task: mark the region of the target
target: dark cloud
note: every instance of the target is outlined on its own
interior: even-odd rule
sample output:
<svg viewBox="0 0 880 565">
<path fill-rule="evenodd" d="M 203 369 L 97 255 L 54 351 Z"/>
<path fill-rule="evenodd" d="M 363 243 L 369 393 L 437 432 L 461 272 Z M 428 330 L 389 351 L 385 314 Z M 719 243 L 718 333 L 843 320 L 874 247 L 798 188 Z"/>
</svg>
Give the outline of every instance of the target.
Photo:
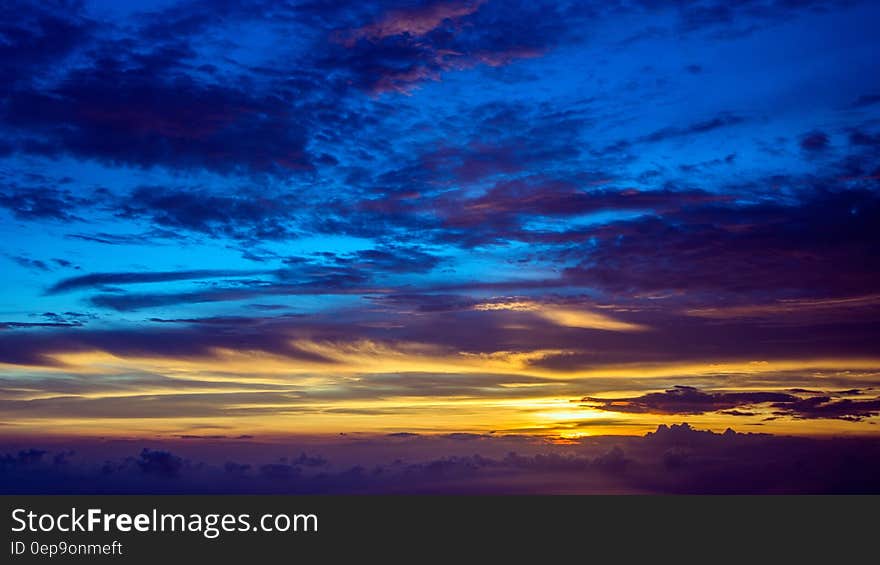
<svg viewBox="0 0 880 565">
<path fill-rule="evenodd" d="M 75 327 L 83 325 L 82 323 L 77 321 L 67 322 L 62 322 L 0 322 L 0 329 L 10 329 L 33 328 L 52 328 Z"/>
<path fill-rule="evenodd" d="M 153 229 L 140 234 L 116 234 L 104 232 L 89 233 L 72 233 L 65 236 L 70 239 L 74 239 L 88 242 L 109 245 L 161 245 L 163 240 L 173 241 L 174 240 L 184 239 L 185 235 L 176 231 L 165 229 Z"/>
<path fill-rule="evenodd" d="M 0 458 L 0 470 L 7 471 L 15 468 L 32 466 L 42 461 L 47 452 L 43 450 L 31 448 L 19 451 L 17 454 L 4 453 Z"/>
<path fill-rule="evenodd" d="M 41 322 L 15 322 L 11 321 L 5 322 L 0 322 L 0 329 L 15 329 L 38 328 L 58 328 L 79 327 L 84 325 L 86 320 L 93 318 L 93 315 L 71 312 L 66 312 L 59 314 L 52 312 L 46 312 L 40 316 L 47 321 Z"/>
<path fill-rule="evenodd" d="M 738 416 L 749 416 L 755 413 L 739 411 L 735 409 L 761 406 L 772 407 L 776 416 L 787 416 L 799 419 L 836 419 L 859 421 L 880 414 L 880 398 L 864 399 L 834 398 L 841 395 L 854 394 L 858 395 L 860 391 L 844 391 L 833 396 L 826 393 L 813 393 L 809 396 L 798 395 L 794 389 L 790 392 L 744 392 L 702 391 L 690 386 L 677 386 L 664 392 L 648 393 L 639 397 L 623 398 L 606 398 L 586 397 L 581 400 L 594 408 L 616 412 L 683 415 L 695 415 L 714 412 Z"/>
<path fill-rule="evenodd" d="M 184 464 L 183 459 L 169 452 L 144 448 L 141 453 L 137 465 L 143 473 L 156 475 L 168 478 L 173 478 L 179 475 Z"/>
<path fill-rule="evenodd" d="M 844 398 L 845 399 L 836 399 L 827 395 L 823 395 L 800 399 L 796 402 L 774 403 L 773 407 L 777 409 L 777 414 L 790 416 L 801 419 L 839 419 L 853 421 L 858 421 L 875 416 L 880 415 L 880 397 L 865 400 Z"/>
<path fill-rule="evenodd" d="M 853 106 L 858 107 L 865 107 L 880 103 L 880 94 L 866 94 L 860 96 L 853 102 Z"/>
<path fill-rule="evenodd" d="M 174 230 L 180 229 L 237 239 L 266 240 L 285 239 L 295 236 L 292 225 L 296 212 L 296 200 L 289 196 L 270 196 L 245 192 L 228 196 L 197 189 L 154 187 L 144 186 L 137 189 L 120 204 L 119 215 L 124 218 L 147 218 L 157 226 Z"/>
<path fill-rule="evenodd" d="M 825 133 L 821 131 L 813 131 L 803 135 L 800 141 L 800 147 L 805 151 L 815 153 L 824 151 L 829 147 L 830 141 L 829 136 Z"/>
<path fill-rule="evenodd" d="M 59 363 L 50 357 L 55 353 L 72 353 L 100 350 L 124 357 L 133 356 L 153 356 L 175 358 L 211 358 L 215 356 L 217 348 L 263 351 L 318 362 L 327 361 L 319 355 L 303 351 L 290 343 L 292 333 L 296 331 L 296 326 L 285 325 L 281 320 L 266 320 L 261 324 L 246 326 L 230 324 L 222 332 L 216 325 L 181 325 L 177 327 L 143 328 L 134 327 L 105 330 L 84 329 L 72 333 L 60 332 L 25 333 L 17 332 L 0 332 L 0 361 L 14 364 L 55 366 Z M 274 331 L 270 326 L 281 323 Z"/>
<path fill-rule="evenodd" d="M 224 466 L 224 470 L 228 473 L 238 476 L 241 476 L 249 472 L 252 466 L 249 464 L 244 464 L 233 462 L 227 462 Z"/>
<path fill-rule="evenodd" d="M 235 301 L 250 299 L 273 293 L 264 288 L 260 290 L 246 287 L 222 287 L 207 290 L 171 293 L 118 293 L 98 294 L 91 297 L 89 301 L 93 306 L 123 312 L 129 312 L 152 308 L 185 304 L 199 304 L 203 303 Z M 292 288 L 283 294 L 299 294 L 296 290 Z M 280 287 L 271 287 L 275 290 Z"/>
<path fill-rule="evenodd" d="M 284 259 L 287 268 L 271 270 L 239 271 L 182 271 L 147 273 L 110 273 L 86 275 L 61 281 L 50 289 L 52 293 L 79 288 L 98 287 L 107 284 L 125 284 L 179 280 L 195 280 L 208 278 L 241 279 L 210 287 L 173 293 L 126 293 L 114 292 L 92 296 L 89 301 L 95 306 L 121 311 L 133 311 L 170 305 L 236 301 L 262 297 L 292 295 L 373 294 L 381 291 L 371 286 L 376 278 L 384 274 L 427 273 L 439 265 L 443 259 L 416 246 L 388 245 L 346 253 L 322 252 L 309 257 L 288 257 Z M 268 281 L 263 278 L 240 278 L 258 275 L 270 276 Z"/>
<path fill-rule="evenodd" d="M 73 212 L 90 203 L 89 200 L 75 195 L 71 190 L 48 186 L 38 187 L 13 187 L 0 190 L 0 207 L 8 209 L 16 218 L 23 220 L 48 220 L 71 221 L 79 219 Z"/>
<path fill-rule="evenodd" d="M 727 113 L 723 113 L 708 120 L 695 122 L 684 126 L 671 126 L 658 130 L 639 139 L 639 141 L 653 143 L 679 138 L 708 133 L 720 129 L 735 126 L 746 122 L 745 118 Z"/>
<path fill-rule="evenodd" d="M 220 8 L 193 1 L 140 16 L 137 24 L 109 32 L 82 17 L 79 3 L 56 2 L 39 7 L 10 7 L 17 17 L 5 19 L 2 71 L 10 85 L 2 109 L 7 150 L 49 156 L 71 155 L 109 163 L 149 167 L 158 165 L 178 169 L 207 169 L 215 172 L 293 176 L 314 171 L 317 166 L 335 166 L 340 160 L 324 152 L 311 155 L 310 138 L 343 137 L 346 130 L 367 118 L 348 108 L 351 88 L 369 92 L 406 91 L 445 72 L 480 66 L 498 67 L 523 58 L 539 56 L 562 40 L 575 23 L 593 12 L 585 6 L 519 4 L 516 9 L 493 2 L 467 1 L 448 3 L 429 2 L 406 6 L 311 3 L 289 7 L 267 3 L 227 2 Z M 311 55 L 290 54 L 283 64 L 274 57 L 246 66 L 229 57 L 214 64 L 205 64 L 204 53 L 236 43 L 233 38 L 223 43 L 210 33 L 229 31 L 231 22 L 260 22 L 279 38 L 308 22 L 317 33 L 307 34 Z M 53 67 L 62 80 L 42 82 L 26 80 L 76 51 L 76 65 Z"/>
<path fill-rule="evenodd" d="M 264 271 L 227 271 L 205 270 L 187 271 L 137 272 L 95 273 L 64 279 L 54 284 L 47 290 L 47 294 L 52 294 L 87 288 L 101 287 L 107 285 L 121 285 L 203 279 L 244 277 L 268 273 Z"/>
<path fill-rule="evenodd" d="M 724 410 L 720 411 L 718 413 L 733 416 L 755 416 L 757 413 L 746 411 L 733 409 L 731 410 Z"/>
<path fill-rule="evenodd" d="M 221 172 L 296 172 L 312 169 L 305 146 L 305 133 L 284 100 L 239 89 L 234 85 L 204 82 L 172 72 L 183 59 L 193 55 L 184 48 L 156 49 L 145 62 L 130 54 L 127 61 L 116 54 L 126 50 L 124 44 L 113 46 L 89 69 L 72 71 L 61 84 L 48 92 L 22 88 L 8 94 L 3 113 L 7 127 L 20 139 L 19 145 L 22 151 L 53 156 L 67 154 L 109 162 L 143 166 L 163 165 L 183 169 L 204 168 Z"/>
<path fill-rule="evenodd" d="M 261 3 L 229 2 L 220 7 L 201 2 L 187 2 L 139 17 L 135 25 L 100 25 L 83 17 L 82 3 L 58 1 L 33 5 L 15 2 L 3 6 L 15 16 L 4 17 L 0 72 L 8 79 L 2 108 L 5 138 L 18 152 L 54 156 L 70 155 L 113 163 L 148 167 L 158 165 L 181 169 L 205 169 L 226 173 L 262 173 L 291 175 L 313 169 L 307 148 L 309 113 L 303 111 L 301 93 L 277 82 L 271 88 L 258 88 L 255 75 L 228 58 L 220 67 L 199 61 L 206 51 L 221 45 L 208 31 L 222 32 L 232 18 L 244 23 L 277 17 L 282 7 L 270 8 Z M 57 80 L 36 80 L 50 74 Z M 71 59 L 77 64 L 60 64 Z M 299 74 L 295 68 L 287 76 Z M 317 83 L 306 86 L 312 91 Z"/>
<path fill-rule="evenodd" d="M 581 187 L 569 182 L 538 179 L 526 179 L 498 183 L 481 196 L 461 201 L 449 201 L 443 213 L 445 225 L 451 228 L 469 228 L 469 233 L 461 236 L 477 237 L 481 230 L 494 231 L 501 237 L 507 237 L 517 228 L 525 231 L 525 222 L 531 218 L 544 216 L 559 217 L 574 216 L 606 211 L 627 211 L 640 210 L 660 213 L 686 206 L 725 200 L 724 196 L 698 190 L 690 191 L 660 190 L 656 191 L 622 190 L 612 190 Z"/>
<path fill-rule="evenodd" d="M 852 145 L 863 147 L 876 147 L 880 146 L 880 134 L 873 134 L 857 129 L 850 132 L 849 140 Z"/>
<path fill-rule="evenodd" d="M 365 285 L 369 282 L 369 275 L 360 271 L 345 269 L 325 269 L 319 274 L 311 276 L 299 283 L 276 283 L 257 280 L 246 281 L 236 286 L 217 286 L 203 290 L 161 293 L 111 293 L 94 295 L 88 300 L 92 305 L 121 312 L 134 311 L 172 305 L 238 301 L 271 296 L 326 295 L 345 295 L 370 294 L 378 291 Z M 281 278 L 288 278 L 295 276 L 293 272 L 275 271 Z"/>
<path fill-rule="evenodd" d="M 438 257 L 417 248 L 392 246 L 385 248 L 377 248 L 359 251 L 354 253 L 353 260 L 355 264 L 367 270 L 373 270 L 381 272 L 402 273 L 424 273 L 433 270 L 442 261 Z"/>
<path fill-rule="evenodd" d="M 46 272 L 51 270 L 50 266 L 45 261 L 24 256 L 11 256 L 10 259 L 22 267 L 30 270 Z"/>
<path fill-rule="evenodd" d="M 593 397 L 586 397 L 581 400 L 600 409 L 628 413 L 676 414 L 691 415 L 774 402 L 779 403 L 790 403 L 799 399 L 787 393 L 765 392 L 704 392 L 690 386 L 677 386 L 662 393 L 649 393 L 640 397 L 607 399 L 601 399 Z"/>
<path fill-rule="evenodd" d="M 291 464 L 309 467 L 319 467 L 326 466 L 328 463 L 327 459 L 316 455 L 309 455 L 304 452 L 297 457 L 291 460 Z"/>
<path fill-rule="evenodd" d="M 45 74 L 88 41 L 95 24 L 84 16 L 82 1 L 51 0 L 35 3 L 12 0 L 3 3 L 0 10 L 0 82 L 9 87 L 28 82 Z"/>
<path fill-rule="evenodd" d="M 341 162 L 324 151 L 312 151 L 311 141 L 325 136 L 340 137 L 354 125 L 373 119 L 349 108 L 351 89 L 378 94 L 390 91 L 405 92 L 451 72 L 477 67 L 498 68 L 519 60 L 543 56 L 562 44 L 583 42 L 582 27 L 611 14 L 653 12 L 657 7 L 641 3 L 611 6 L 600 3 L 509 2 L 463 0 L 452 2 L 301 3 L 292 5 L 263 2 L 225 2 L 219 7 L 195 0 L 139 14 L 135 25 L 110 27 L 85 18 L 81 2 L 48 2 L 37 6 L 15 2 L 3 8 L 16 16 L 4 18 L 2 58 L 6 90 L 4 110 L 7 143 L 18 151 L 41 155 L 72 155 L 106 162 L 148 167 L 158 165 L 179 169 L 206 169 L 217 172 L 292 176 Z M 723 3 L 685 2 L 678 7 L 682 31 L 727 27 L 738 32 L 828 5 L 818 1 L 789 4 L 768 1 L 732 6 Z M 264 55 L 246 65 L 233 56 L 207 61 L 208 54 L 237 45 L 233 24 L 261 23 L 267 36 L 278 40 L 299 29 L 306 48 L 276 57 Z M 723 116 L 704 122 L 657 131 L 648 141 L 704 132 L 739 122 L 737 117 Z M 473 174 L 481 159 L 463 165 L 462 174 Z M 49 71 L 61 80 L 31 80 Z M 511 151 L 516 145 L 505 145 L 497 150 Z"/>
<path fill-rule="evenodd" d="M 650 190 L 597 188 L 591 180 L 577 181 L 538 177 L 499 181 L 479 195 L 450 191 L 429 199 L 425 197 L 403 197 L 392 195 L 362 201 L 346 218 L 332 224 L 333 228 L 361 234 L 360 223 L 366 223 L 373 228 L 412 228 L 432 242 L 469 247 L 500 244 L 513 240 L 553 244 L 575 243 L 579 235 L 588 240 L 589 233 L 571 234 L 532 227 L 530 222 L 549 218 L 568 218 L 602 212 L 637 212 L 661 214 L 685 207 L 729 200 L 728 196 L 700 190 Z"/>
<path fill-rule="evenodd" d="M 457 294 L 445 294 L 391 293 L 370 297 L 370 299 L 381 305 L 396 309 L 413 310 L 424 313 L 433 312 L 455 312 L 469 309 L 479 303 L 479 299 Z"/>
<path fill-rule="evenodd" d="M 738 204 L 691 207 L 659 216 L 646 216 L 593 229 L 583 235 L 593 237 L 597 245 L 583 249 L 585 260 L 578 266 L 567 269 L 564 274 L 569 282 L 594 285 L 614 293 L 645 293 L 665 291 L 728 293 L 775 293 L 778 297 L 806 294 L 814 297 L 867 294 L 876 288 L 880 267 L 876 262 L 878 237 L 875 226 L 880 225 L 880 200 L 873 191 L 859 190 L 828 192 L 821 190 L 804 196 L 802 201 L 789 204 L 771 201 Z"/>
<path fill-rule="evenodd" d="M 79 269 L 79 267 L 75 265 L 71 262 L 65 259 L 57 258 L 53 258 L 52 261 L 60 267 L 67 268 Z"/>
<path fill-rule="evenodd" d="M 839 0 L 801 0 L 794 2 L 771 0 L 755 0 L 739 3 L 732 3 L 721 0 L 690 0 L 678 3 L 680 27 L 684 32 L 709 32 L 721 38 L 734 38 L 743 36 L 770 25 L 786 21 L 805 13 L 817 13 L 837 9 L 846 3 Z"/>
<path fill-rule="evenodd" d="M 297 477 L 300 471 L 299 468 L 294 466 L 280 463 L 273 463 L 269 464 L 260 465 L 259 470 L 261 477 L 270 481 L 286 481 Z"/>
<path fill-rule="evenodd" d="M 424 273 L 429 272 L 439 265 L 442 259 L 417 246 L 408 246 L 391 244 L 347 253 L 321 252 L 308 257 L 295 256 L 284 259 L 284 262 L 292 268 L 286 275 L 282 273 L 282 277 L 293 278 L 291 277 L 325 278 L 333 275 L 350 277 L 353 282 L 366 280 L 370 273 Z"/>
</svg>

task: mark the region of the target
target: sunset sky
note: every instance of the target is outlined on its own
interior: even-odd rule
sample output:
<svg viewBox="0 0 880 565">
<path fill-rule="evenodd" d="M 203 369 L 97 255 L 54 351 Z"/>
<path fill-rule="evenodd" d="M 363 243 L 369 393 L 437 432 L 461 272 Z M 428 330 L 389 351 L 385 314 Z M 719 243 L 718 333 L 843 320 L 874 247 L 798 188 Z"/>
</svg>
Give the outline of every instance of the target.
<svg viewBox="0 0 880 565">
<path fill-rule="evenodd" d="M 865 0 L 488 1 L 92 1 L 0 3 L 0 436 L 15 438 L 112 438 L 251 437 L 267 441 L 290 436 L 409 433 L 547 436 L 559 441 L 602 435 L 636 435 L 683 420 L 700 429 L 811 435 L 880 435 L 880 20 L 880 3 Z"/>
</svg>

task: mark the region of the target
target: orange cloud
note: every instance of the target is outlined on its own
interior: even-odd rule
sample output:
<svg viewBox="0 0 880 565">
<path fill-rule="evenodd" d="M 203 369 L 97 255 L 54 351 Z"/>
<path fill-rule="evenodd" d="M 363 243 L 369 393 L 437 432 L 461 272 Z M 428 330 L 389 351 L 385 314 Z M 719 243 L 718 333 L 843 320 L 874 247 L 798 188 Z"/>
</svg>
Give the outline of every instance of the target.
<svg viewBox="0 0 880 565">
<path fill-rule="evenodd" d="M 486 302 L 475 305 L 473 309 L 479 311 L 499 311 L 504 310 L 524 312 L 528 312 L 540 318 L 560 326 L 576 328 L 595 329 L 624 332 L 647 331 L 648 327 L 643 325 L 622 321 L 603 314 L 585 309 L 551 304 L 545 304 L 529 301 L 502 302 Z"/>
</svg>

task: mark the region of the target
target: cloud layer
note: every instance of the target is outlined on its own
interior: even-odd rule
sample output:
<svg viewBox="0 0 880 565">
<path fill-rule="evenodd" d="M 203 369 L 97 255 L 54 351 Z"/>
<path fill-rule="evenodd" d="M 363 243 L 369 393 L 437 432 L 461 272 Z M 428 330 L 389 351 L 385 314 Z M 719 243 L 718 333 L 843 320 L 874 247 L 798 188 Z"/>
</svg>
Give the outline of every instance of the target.
<svg viewBox="0 0 880 565">
<path fill-rule="evenodd" d="M 248 440 L 224 437 L 187 436 L 158 448 L 136 448 L 132 443 L 114 446 L 115 456 L 102 462 L 97 459 L 105 453 L 83 445 L 84 452 L 25 448 L 0 455 L 0 474 L 4 493 L 166 493 L 401 494 L 484 493 L 503 494 L 567 493 L 674 494 L 870 494 L 878 492 L 877 467 L 880 462 L 877 440 L 868 439 L 817 440 L 735 433 L 732 429 L 722 434 L 696 430 L 684 424 L 661 427 L 644 437 L 604 438 L 561 446 L 519 437 L 495 437 L 461 434 L 442 437 L 425 437 L 409 433 L 320 444 L 301 446 L 260 445 L 257 449 L 247 448 Z"/>
</svg>

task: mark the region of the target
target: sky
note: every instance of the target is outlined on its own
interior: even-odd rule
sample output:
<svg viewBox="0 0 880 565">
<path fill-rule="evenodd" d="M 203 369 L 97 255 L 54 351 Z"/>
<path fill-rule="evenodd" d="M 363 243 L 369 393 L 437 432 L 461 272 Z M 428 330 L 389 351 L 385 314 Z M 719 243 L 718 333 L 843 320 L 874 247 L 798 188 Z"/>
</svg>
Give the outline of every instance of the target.
<svg viewBox="0 0 880 565">
<path fill-rule="evenodd" d="M 163 475 L 185 465 L 171 448 L 141 452 L 142 440 L 177 443 L 199 437 L 231 450 L 230 444 L 278 445 L 291 438 L 412 438 L 405 453 L 451 453 L 444 438 L 517 438 L 523 445 L 570 446 L 597 436 L 635 436 L 686 421 L 696 428 L 816 438 L 879 435 L 880 392 L 880 4 L 854 0 L 503 1 L 100 1 L 2 2 L 0 18 L 0 435 L 18 447 L 0 469 L 40 460 L 27 447 L 50 439 L 64 463 L 65 446 L 112 440 L 134 451 L 118 466 Z M 455 460 L 465 468 L 522 469 L 500 451 L 493 463 Z M 606 468 L 598 455 L 582 465 Z M 291 460 L 266 464 L 303 468 Z"/>
</svg>

